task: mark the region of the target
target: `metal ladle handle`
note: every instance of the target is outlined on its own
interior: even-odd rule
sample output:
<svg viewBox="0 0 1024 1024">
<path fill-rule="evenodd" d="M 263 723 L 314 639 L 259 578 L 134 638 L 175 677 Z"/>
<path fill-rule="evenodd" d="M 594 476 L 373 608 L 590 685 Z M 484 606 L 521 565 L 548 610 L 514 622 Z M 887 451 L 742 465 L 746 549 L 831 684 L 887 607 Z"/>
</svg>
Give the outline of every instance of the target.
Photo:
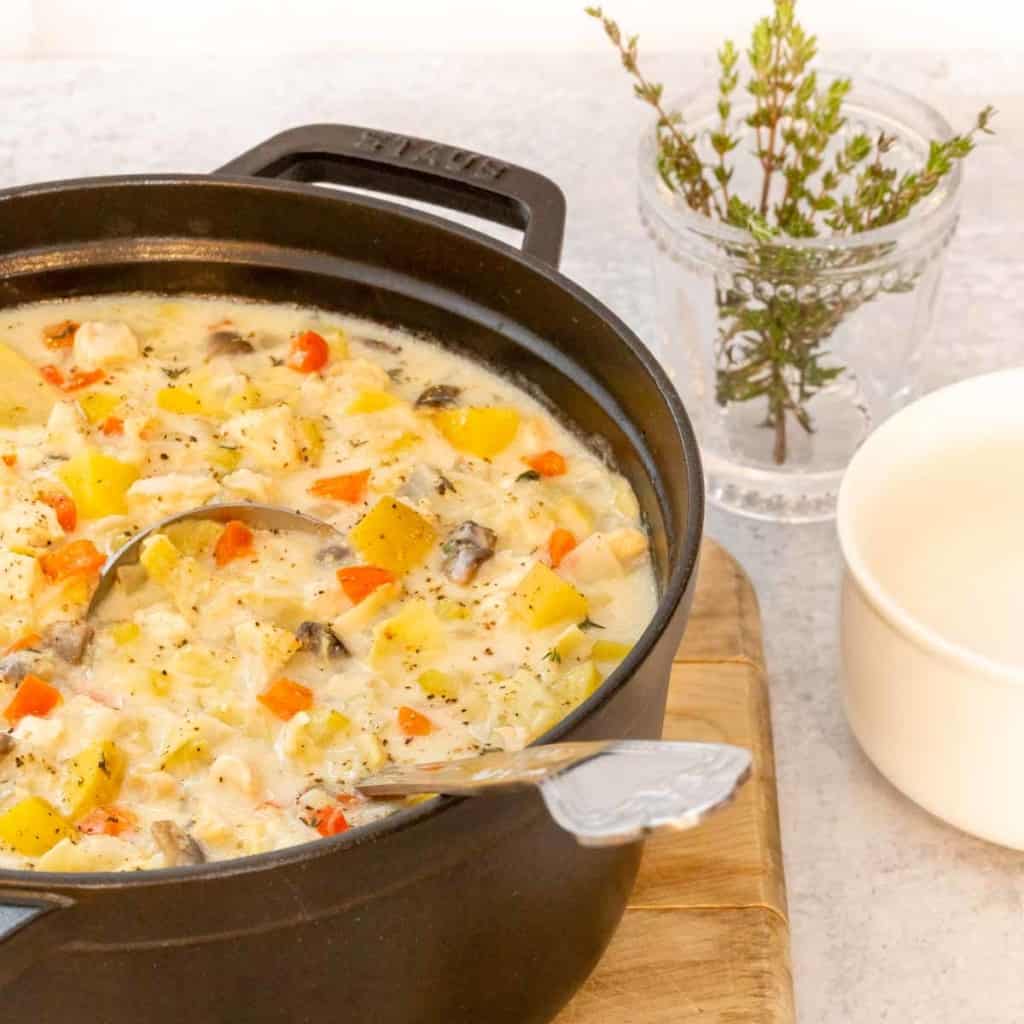
<svg viewBox="0 0 1024 1024">
<path fill-rule="evenodd" d="M 658 741 L 609 741 L 589 743 L 570 743 L 533 747 L 513 753 L 497 752 L 454 761 L 408 766 L 394 765 L 357 783 L 364 795 L 381 797 L 427 793 L 474 796 L 509 788 L 538 787 L 553 819 L 586 847 L 627 844 L 659 830 L 682 831 L 700 824 L 710 813 L 728 803 L 751 772 L 752 758 L 747 750 L 724 744 Z"/>
</svg>

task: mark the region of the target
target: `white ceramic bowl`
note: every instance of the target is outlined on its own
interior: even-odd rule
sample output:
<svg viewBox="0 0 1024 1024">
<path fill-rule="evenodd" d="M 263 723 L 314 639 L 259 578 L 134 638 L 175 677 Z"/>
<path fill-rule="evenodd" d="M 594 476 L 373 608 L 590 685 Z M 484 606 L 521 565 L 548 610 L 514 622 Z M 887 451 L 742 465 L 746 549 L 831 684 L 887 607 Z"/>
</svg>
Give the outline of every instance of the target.
<svg viewBox="0 0 1024 1024">
<path fill-rule="evenodd" d="M 840 489 L 837 524 L 845 565 L 841 612 L 842 686 L 847 719 L 864 750 L 885 776 L 928 811 L 973 834 L 1024 850 L 1024 370 L 1011 370 L 968 380 L 925 397 L 891 418 L 865 442 L 850 464 Z"/>
</svg>

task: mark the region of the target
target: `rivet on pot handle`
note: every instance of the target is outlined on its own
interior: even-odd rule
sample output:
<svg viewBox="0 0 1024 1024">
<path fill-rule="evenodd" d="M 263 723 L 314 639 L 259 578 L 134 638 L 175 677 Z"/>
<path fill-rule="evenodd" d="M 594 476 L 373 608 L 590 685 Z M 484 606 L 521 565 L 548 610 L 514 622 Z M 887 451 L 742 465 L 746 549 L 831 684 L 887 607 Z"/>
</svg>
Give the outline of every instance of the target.
<svg viewBox="0 0 1024 1024">
<path fill-rule="evenodd" d="M 274 136 L 218 169 L 218 174 L 279 178 L 304 182 L 324 182 L 374 190 L 443 206 L 524 231 L 523 251 L 555 267 L 559 264 L 565 224 L 565 199 L 559 187 L 541 174 L 475 152 L 411 136 L 346 125 L 322 124 L 293 128 Z"/>
</svg>

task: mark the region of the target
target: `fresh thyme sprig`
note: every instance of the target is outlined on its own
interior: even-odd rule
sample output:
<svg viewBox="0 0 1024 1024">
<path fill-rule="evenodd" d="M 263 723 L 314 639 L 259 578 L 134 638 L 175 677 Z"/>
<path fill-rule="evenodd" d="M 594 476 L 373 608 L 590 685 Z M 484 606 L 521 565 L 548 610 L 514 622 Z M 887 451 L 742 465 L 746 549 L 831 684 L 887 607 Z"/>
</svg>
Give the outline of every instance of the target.
<svg viewBox="0 0 1024 1024">
<path fill-rule="evenodd" d="M 845 254 L 809 253 L 786 240 L 855 235 L 904 220 L 974 148 L 978 135 L 990 134 L 994 108 L 985 106 L 969 131 L 932 142 L 922 167 L 902 173 L 885 161 L 897 139 L 881 131 L 875 138 L 861 131 L 843 139 L 847 124 L 843 105 L 853 85 L 848 77 L 821 83 L 811 64 L 819 51 L 817 41 L 795 19 L 796 0 L 773 0 L 773 12 L 755 23 L 745 55 L 749 76 L 744 86 L 754 105 L 741 123 L 751 130 L 761 177 L 757 195 L 746 200 L 734 191 L 732 155 L 742 142 L 733 99 L 740 80 L 740 52 L 730 40 L 717 53 L 719 67 L 717 121 L 706 137 L 711 152 L 706 159 L 680 113 L 665 109 L 662 84 L 649 80 L 639 65 L 637 36 L 625 36 L 617 23 L 596 6 L 584 10 L 599 21 L 634 83 L 634 94 L 656 111 L 657 169 L 663 182 L 695 211 L 746 231 L 752 244 L 744 254 L 757 281 L 768 286 L 741 291 L 732 285 L 716 287 L 719 324 L 716 394 L 719 404 L 766 399 L 765 426 L 774 430 L 773 461 L 784 464 L 788 455 L 787 422 L 791 417 L 808 433 L 814 429 L 807 403 L 845 370 L 842 366 L 826 364 L 826 344 L 841 322 L 872 297 L 863 294 L 826 300 L 802 286 L 814 283 L 823 270 L 844 269 Z M 907 291 L 914 283 L 901 280 L 882 286 L 880 292 Z"/>
</svg>

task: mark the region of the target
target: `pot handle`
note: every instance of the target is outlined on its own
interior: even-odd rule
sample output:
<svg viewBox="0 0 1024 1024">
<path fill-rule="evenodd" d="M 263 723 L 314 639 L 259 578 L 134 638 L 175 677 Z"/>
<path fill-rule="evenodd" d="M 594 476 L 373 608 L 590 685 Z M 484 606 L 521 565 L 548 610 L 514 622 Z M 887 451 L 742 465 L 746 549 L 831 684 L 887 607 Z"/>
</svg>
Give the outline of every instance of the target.
<svg viewBox="0 0 1024 1024">
<path fill-rule="evenodd" d="M 13 896 L 7 895 L 0 897 L 0 1003 L 3 1003 L 3 988 L 56 943 L 59 930 L 46 927 L 43 921 L 53 923 L 55 916 L 53 912 L 73 905 L 73 900 L 51 894 L 30 892 Z"/>
<path fill-rule="evenodd" d="M 556 267 L 560 258 L 565 222 L 565 199 L 558 185 L 538 173 L 473 152 L 411 136 L 346 125 L 316 124 L 285 130 L 217 169 L 218 174 L 279 178 L 304 182 L 323 182 L 369 189 L 440 205 L 524 231 L 523 252 Z"/>
</svg>

